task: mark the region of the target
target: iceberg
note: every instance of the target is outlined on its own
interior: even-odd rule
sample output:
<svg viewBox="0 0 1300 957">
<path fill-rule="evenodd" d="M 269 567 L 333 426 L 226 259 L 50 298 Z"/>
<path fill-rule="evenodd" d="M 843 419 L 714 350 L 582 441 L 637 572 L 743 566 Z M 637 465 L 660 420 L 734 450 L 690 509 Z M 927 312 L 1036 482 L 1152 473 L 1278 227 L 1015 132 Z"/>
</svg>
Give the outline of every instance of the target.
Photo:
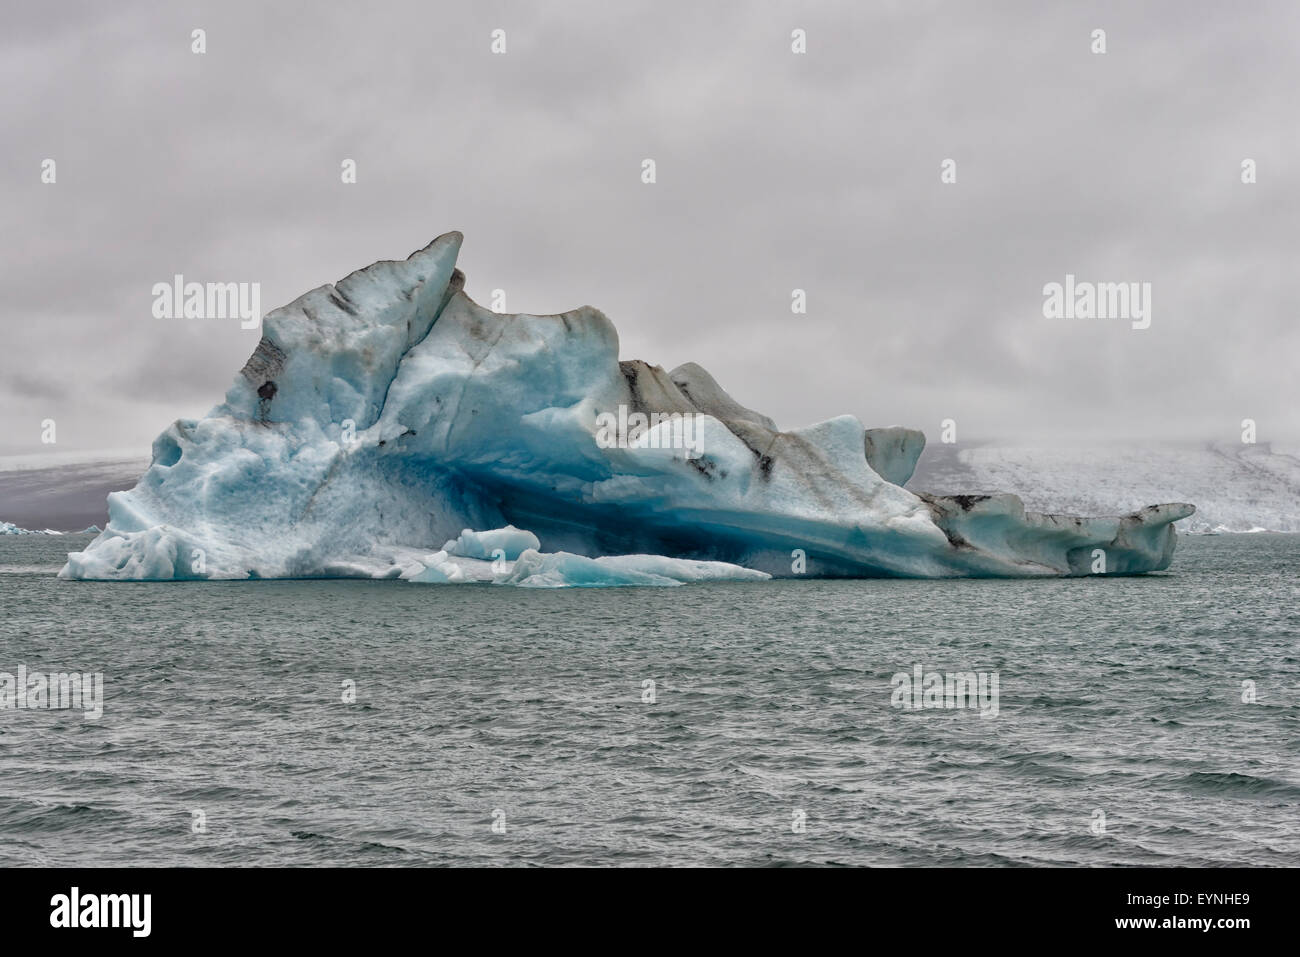
<svg viewBox="0 0 1300 957">
<path fill-rule="evenodd" d="M 680 559 L 656 555 L 626 555 L 591 558 L 567 552 L 544 554 L 531 549 L 520 556 L 500 583 L 539 588 L 621 586 L 625 585 L 678 586 L 686 583 L 712 581 L 755 581 L 771 578 L 767 573 L 723 562 Z"/>
<path fill-rule="evenodd" d="M 478 569 L 473 565 L 452 561 L 446 551 L 441 551 L 428 558 L 428 563 L 416 573 L 402 576 L 413 582 L 444 584 L 480 581 L 492 581 L 491 577 L 474 574 Z"/>
<path fill-rule="evenodd" d="M 1175 545 L 1174 522 L 1194 513 L 1191 504 L 1158 504 L 1121 517 L 1087 518 L 1029 512 L 1015 495 L 932 495 L 905 490 L 925 442 L 922 432 L 905 428 L 867 429 L 851 415 L 788 431 L 736 401 L 703 369 L 692 362 L 669 371 L 638 360 L 619 360 L 618 332 L 602 313 L 588 305 L 559 315 L 497 314 L 471 301 L 456 263 L 463 236 L 452 231 L 400 262 L 380 262 L 313 291 L 265 316 L 262 339 L 222 400 L 205 418 L 177 420 L 154 441 L 151 464 L 132 489 L 108 496 L 109 524 L 83 551 L 70 553 L 62 578 L 136 580 L 368 577 L 430 582 L 488 581 L 530 587 L 581 584 L 656 584 L 757 577 L 1018 577 L 1141 573 L 1168 567 Z"/>
<path fill-rule="evenodd" d="M 420 568 L 404 567 L 399 576 L 411 582 L 444 584 L 487 583 L 534 588 L 637 586 L 673 587 L 692 582 L 758 581 L 770 578 L 768 573 L 723 562 L 685 559 L 643 554 L 589 557 L 568 552 L 542 553 L 535 547 L 524 548 L 511 558 L 505 557 L 505 549 L 494 544 L 492 560 L 450 552 L 447 548 L 420 559 Z M 469 535 L 477 542 L 521 541 L 531 533 L 509 527 L 482 533 L 462 533 L 462 539 Z"/>
<path fill-rule="evenodd" d="M 13 523 L 5 521 L 0 521 L 0 535 L 60 535 L 64 533 L 51 529 L 40 530 L 23 528 Z"/>
<path fill-rule="evenodd" d="M 456 540 L 448 541 L 442 548 L 447 554 L 479 559 L 496 559 L 514 561 L 526 550 L 540 550 L 540 543 L 536 535 L 529 531 L 518 529 L 513 526 L 478 533 L 466 528 Z"/>
</svg>

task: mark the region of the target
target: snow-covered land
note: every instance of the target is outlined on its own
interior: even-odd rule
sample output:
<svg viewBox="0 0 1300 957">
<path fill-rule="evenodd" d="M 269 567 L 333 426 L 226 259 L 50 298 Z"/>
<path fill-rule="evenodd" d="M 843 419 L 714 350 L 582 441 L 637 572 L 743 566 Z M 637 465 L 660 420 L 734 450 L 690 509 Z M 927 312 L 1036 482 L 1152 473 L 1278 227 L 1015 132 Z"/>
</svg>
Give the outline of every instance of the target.
<svg viewBox="0 0 1300 957">
<path fill-rule="evenodd" d="M 266 315 L 262 340 L 221 403 L 201 420 L 179 420 L 155 440 L 151 465 L 134 489 L 109 495 L 109 526 L 83 552 L 69 554 L 64 578 L 165 579 L 337 576 L 400 577 L 423 581 L 487 580 L 524 585 L 671 583 L 706 579 L 778 576 L 1027 576 L 1140 572 L 1167 567 L 1175 545 L 1173 522 L 1193 513 L 1190 504 L 1153 505 L 1120 517 L 1082 518 L 1027 512 L 1015 495 L 929 495 L 904 489 L 925 444 L 921 432 L 899 428 L 867 430 L 851 415 L 783 433 L 772 420 L 737 403 L 699 365 L 687 364 L 668 372 L 640 361 L 619 361 L 617 331 L 603 314 L 588 306 L 555 316 L 497 315 L 470 301 L 455 262 L 463 237 L 449 232 L 402 262 L 379 262 Z"/>
<path fill-rule="evenodd" d="M 1222 442 L 1194 444 L 1160 443 L 1065 447 L 998 444 L 966 447 L 932 444 L 924 454 L 908 486 L 936 491 L 997 489 L 1018 494 L 1029 508 L 1056 508 L 1083 515 L 1122 513 L 1140 507 L 1143 502 L 1165 498 L 1196 503 L 1196 514 L 1178 525 L 1181 531 L 1194 533 L 1272 531 L 1300 533 L 1300 449 L 1267 442 L 1252 444 Z"/>
</svg>

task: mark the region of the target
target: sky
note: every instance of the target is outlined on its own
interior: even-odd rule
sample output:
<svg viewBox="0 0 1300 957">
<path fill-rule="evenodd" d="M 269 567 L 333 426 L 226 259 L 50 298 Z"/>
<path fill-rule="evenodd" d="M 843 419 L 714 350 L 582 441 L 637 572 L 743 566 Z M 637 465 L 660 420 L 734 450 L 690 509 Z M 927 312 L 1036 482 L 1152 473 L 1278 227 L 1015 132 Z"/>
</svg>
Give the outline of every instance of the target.
<svg viewBox="0 0 1300 957">
<path fill-rule="evenodd" d="M 1242 419 L 1254 419 L 1260 441 L 1300 436 L 1294 282 L 1300 251 L 1299 5 L 1293 3 L 719 2 L 385 2 L 349 3 L 12 3 L 0 40 L 0 454 L 50 452 L 48 419 L 59 450 L 141 449 L 176 418 L 200 416 L 218 402 L 259 337 L 236 320 L 155 318 L 153 288 L 160 281 L 259 282 L 263 312 L 379 259 L 400 259 L 452 228 L 466 235 L 459 262 L 477 302 L 502 289 L 510 312 L 553 313 L 590 303 L 619 328 L 622 355 L 667 367 L 698 361 L 737 399 L 791 428 L 849 412 L 869 426 L 912 425 L 934 436 L 952 418 L 959 441 L 1239 441 Z M 1079 281 L 1151 283 L 1149 328 L 1118 318 L 1046 318 L 1044 287 L 1072 275 Z M 805 290 L 807 313 L 792 313 L 792 290 Z M 356 183 L 342 182 L 345 159 L 356 161 Z M 805 31 L 806 53 L 793 53 L 793 30 Z M 194 53 L 193 30 L 205 30 L 206 52 Z M 506 53 L 492 52 L 494 30 L 504 30 Z M 643 182 L 643 160 L 655 160 L 655 183 Z M 1243 160 L 1254 161 L 1256 182 L 1243 183 Z M 55 182 L 42 182 L 45 159 L 55 160 Z"/>
</svg>

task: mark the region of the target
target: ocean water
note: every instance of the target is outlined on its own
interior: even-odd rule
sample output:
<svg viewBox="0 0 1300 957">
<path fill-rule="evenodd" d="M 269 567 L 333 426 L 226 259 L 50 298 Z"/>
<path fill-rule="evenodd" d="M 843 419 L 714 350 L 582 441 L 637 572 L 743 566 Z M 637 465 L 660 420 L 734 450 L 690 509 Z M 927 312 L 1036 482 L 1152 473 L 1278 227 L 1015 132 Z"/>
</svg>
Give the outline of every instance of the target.
<svg viewBox="0 0 1300 957">
<path fill-rule="evenodd" d="M 149 584 L 96 584 L 56 580 L 63 554 L 88 536 L 0 538 L 0 670 L 103 671 L 106 706 L 98 722 L 73 711 L 0 710 L 0 865 L 1189 865 L 1300 865 L 1300 535 L 1184 537 L 1170 572 L 1134 578 L 1033 581 L 807 581 L 562 591 L 351 581 Z M 895 708 L 891 676 L 930 670 L 998 673 L 998 715 L 982 718 L 977 708 Z M 1254 681 L 1255 703 L 1243 703 L 1243 681 Z M 356 703 L 344 703 L 344 682 L 356 682 Z"/>
</svg>

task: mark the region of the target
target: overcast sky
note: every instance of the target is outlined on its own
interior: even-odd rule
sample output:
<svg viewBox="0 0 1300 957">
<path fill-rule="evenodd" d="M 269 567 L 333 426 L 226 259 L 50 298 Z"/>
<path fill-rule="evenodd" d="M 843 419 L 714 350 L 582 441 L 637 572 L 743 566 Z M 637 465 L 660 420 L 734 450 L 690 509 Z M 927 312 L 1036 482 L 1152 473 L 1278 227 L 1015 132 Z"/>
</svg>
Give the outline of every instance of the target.
<svg viewBox="0 0 1300 957">
<path fill-rule="evenodd" d="M 615 321 L 625 358 L 705 365 L 735 397 L 791 428 L 848 411 L 870 425 L 912 424 L 936 438 L 942 418 L 956 419 L 959 439 L 1032 437 L 1069 444 L 1108 435 L 1138 440 L 1237 439 L 1243 417 L 1257 420 L 1260 440 L 1300 435 L 1295 277 L 1300 259 L 1300 57 L 1300 5 L 1292 3 L 839 3 L 383 2 L 358 3 L 12 3 L 0 41 L 0 407 L 0 453 L 41 451 L 41 420 L 55 419 L 59 449 L 141 447 L 176 417 L 201 415 L 219 400 L 259 336 L 233 320 L 154 319 L 152 285 L 181 272 L 189 281 L 260 282 L 264 312 L 378 259 L 402 258 L 451 228 L 465 232 L 460 264 L 476 301 L 504 288 L 508 310 L 549 314 L 590 303 Z M 1043 286 L 1072 274 L 1089 281 L 1152 283 L 1150 329 L 1121 320 L 1044 319 Z M 792 289 L 807 290 L 808 314 L 791 314 Z M 793 29 L 807 30 L 807 54 L 791 53 Z M 343 159 L 357 161 L 357 183 L 340 182 Z M 1245 158 L 1257 161 L 1257 184 L 1240 182 Z M 956 160 L 956 184 L 940 182 L 941 162 Z M 657 183 L 641 183 L 644 158 L 656 160 Z M 56 160 L 57 183 L 40 182 L 44 159 Z M 193 29 L 206 30 L 206 54 L 191 52 Z M 1107 53 L 1092 53 L 1092 30 L 1105 29 Z M 491 32 L 505 30 L 507 53 L 493 55 Z"/>
</svg>

